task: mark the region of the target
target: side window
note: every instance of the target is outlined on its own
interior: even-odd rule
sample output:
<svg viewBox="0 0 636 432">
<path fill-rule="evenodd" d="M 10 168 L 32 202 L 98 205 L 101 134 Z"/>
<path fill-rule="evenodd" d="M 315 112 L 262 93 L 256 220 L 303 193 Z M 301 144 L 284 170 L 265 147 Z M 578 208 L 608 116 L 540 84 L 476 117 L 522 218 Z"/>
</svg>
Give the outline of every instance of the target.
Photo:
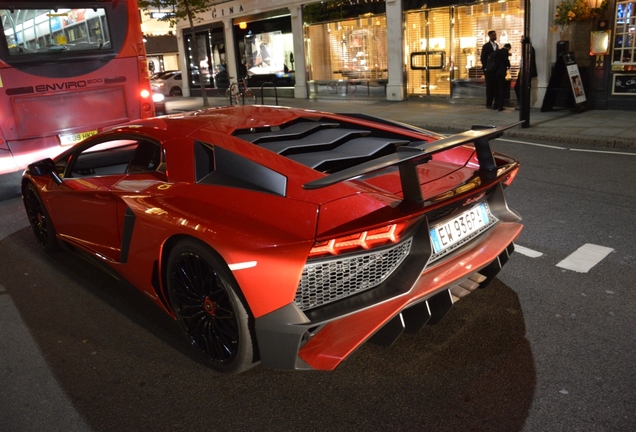
<svg viewBox="0 0 636 432">
<path fill-rule="evenodd" d="M 68 161 L 66 176 L 75 178 L 80 177 L 114 175 L 149 172 L 157 171 L 162 166 L 162 151 L 159 145 L 149 141 L 127 140 L 120 139 L 99 143 L 77 153 Z"/>
<path fill-rule="evenodd" d="M 151 142 L 143 141 L 144 142 L 139 142 L 134 154 L 126 170 L 127 173 L 137 173 L 157 171 L 162 161 L 162 154 L 160 146 Z"/>
<path fill-rule="evenodd" d="M 215 170 L 215 160 L 213 146 L 195 140 L 194 146 L 195 166 L 195 172 L 196 182 L 199 182 Z"/>
</svg>

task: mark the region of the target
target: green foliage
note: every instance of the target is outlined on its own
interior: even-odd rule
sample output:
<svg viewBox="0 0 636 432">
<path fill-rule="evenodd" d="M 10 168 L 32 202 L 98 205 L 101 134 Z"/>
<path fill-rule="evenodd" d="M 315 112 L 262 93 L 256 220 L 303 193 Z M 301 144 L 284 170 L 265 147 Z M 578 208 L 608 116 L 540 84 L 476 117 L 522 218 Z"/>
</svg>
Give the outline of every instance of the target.
<svg viewBox="0 0 636 432">
<path fill-rule="evenodd" d="M 608 5 L 608 0 L 604 0 L 598 8 L 591 8 L 587 0 L 562 0 L 557 4 L 554 16 L 554 24 L 563 28 L 567 27 L 568 23 L 572 21 L 583 21 L 600 17 Z"/>
<path fill-rule="evenodd" d="M 211 10 L 216 3 L 208 0 L 138 0 L 138 6 L 142 9 L 147 12 L 152 9 L 154 11 L 160 11 L 169 13 L 164 17 L 158 20 L 160 21 L 169 22 L 172 27 L 176 26 L 177 21 L 188 20 L 191 26 L 194 22 L 199 22 L 203 20 L 196 16 Z"/>
<path fill-rule="evenodd" d="M 386 9 L 385 2 L 353 2 L 350 0 L 334 0 L 330 1 L 324 1 L 303 6 L 303 17 L 305 24 L 311 24 L 338 21 L 370 14 L 380 14 L 385 13 Z"/>
</svg>

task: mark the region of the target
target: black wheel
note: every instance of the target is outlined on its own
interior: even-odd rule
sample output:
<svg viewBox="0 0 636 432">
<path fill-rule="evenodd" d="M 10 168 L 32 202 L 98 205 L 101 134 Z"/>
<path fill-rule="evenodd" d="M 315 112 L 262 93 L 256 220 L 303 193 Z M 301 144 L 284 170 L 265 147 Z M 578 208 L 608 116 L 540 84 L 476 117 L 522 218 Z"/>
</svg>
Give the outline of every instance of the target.
<svg viewBox="0 0 636 432">
<path fill-rule="evenodd" d="M 180 87 L 174 87 L 169 91 L 170 96 L 177 97 L 178 97 L 182 96 L 182 91 Z"/>
<path fill-rule="evenodd" d="M 177 244 L 171 252 L 168 261 L 167 288 L 173 310 L 186 337 L 191 346 L 205 357 L 212 368 L 220 372 L 229 374 L 242 372 L 253 366 L 254 351 L 252 334 L 250 330 L 249 315 L 238 294 L 238 287 L 228 268 L 216 254 L 203 244 L 192 240 L 184 240 Z"/>
<path fill-rule="evenodd" d="M 47 252 L 54 252 L 60 249 L 56 237 L 56 232 L 50 217 L 35 187 L 32 183 L 27 183 L 23 191 L 23 200 L 30 225 L 40 246 Z"/>
</svg>

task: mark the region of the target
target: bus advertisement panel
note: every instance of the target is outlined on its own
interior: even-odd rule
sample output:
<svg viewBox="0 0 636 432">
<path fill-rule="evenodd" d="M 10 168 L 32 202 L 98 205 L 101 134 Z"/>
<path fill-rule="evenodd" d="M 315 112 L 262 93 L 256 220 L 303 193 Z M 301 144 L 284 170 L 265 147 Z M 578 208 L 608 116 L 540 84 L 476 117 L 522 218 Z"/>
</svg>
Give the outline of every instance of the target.
<svg viewBox="0 0 636 432">
<path fill-rule="evenodd" d="M 31 162 L 58 154 L 66 148 L 105 128 L 131 120 L 153 117 L 154 112 L 138 8 L 136 0 L 92 0 L 88 1 L 58 0 L 40 0 L 36 1 L 0 1 L 0 25 L 5 37 L 0 39 L 0 174 L 18 171 Z"/>
</svg>

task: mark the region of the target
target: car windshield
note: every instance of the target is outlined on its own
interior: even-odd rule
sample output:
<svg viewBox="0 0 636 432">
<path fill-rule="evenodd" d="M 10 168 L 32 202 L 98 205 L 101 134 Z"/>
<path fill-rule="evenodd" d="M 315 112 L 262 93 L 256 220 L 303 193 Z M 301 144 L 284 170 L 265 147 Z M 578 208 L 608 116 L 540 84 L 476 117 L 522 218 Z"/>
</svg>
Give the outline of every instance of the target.
<svg viewBox="0 0 636 432">
<path fill-rule="evenodd" d="M 90 51 L 110 48 L 110 40 L 105 9 L 96 7 L 76 9 L 65 8 L 51 9 L 19 9 L 15 8 L 5 9 L 0 9 L 0 22 L 10 56 L 19 56 L 31 54 L 42 54 L 63 53 L 71 51 Z"/>
</svg>

